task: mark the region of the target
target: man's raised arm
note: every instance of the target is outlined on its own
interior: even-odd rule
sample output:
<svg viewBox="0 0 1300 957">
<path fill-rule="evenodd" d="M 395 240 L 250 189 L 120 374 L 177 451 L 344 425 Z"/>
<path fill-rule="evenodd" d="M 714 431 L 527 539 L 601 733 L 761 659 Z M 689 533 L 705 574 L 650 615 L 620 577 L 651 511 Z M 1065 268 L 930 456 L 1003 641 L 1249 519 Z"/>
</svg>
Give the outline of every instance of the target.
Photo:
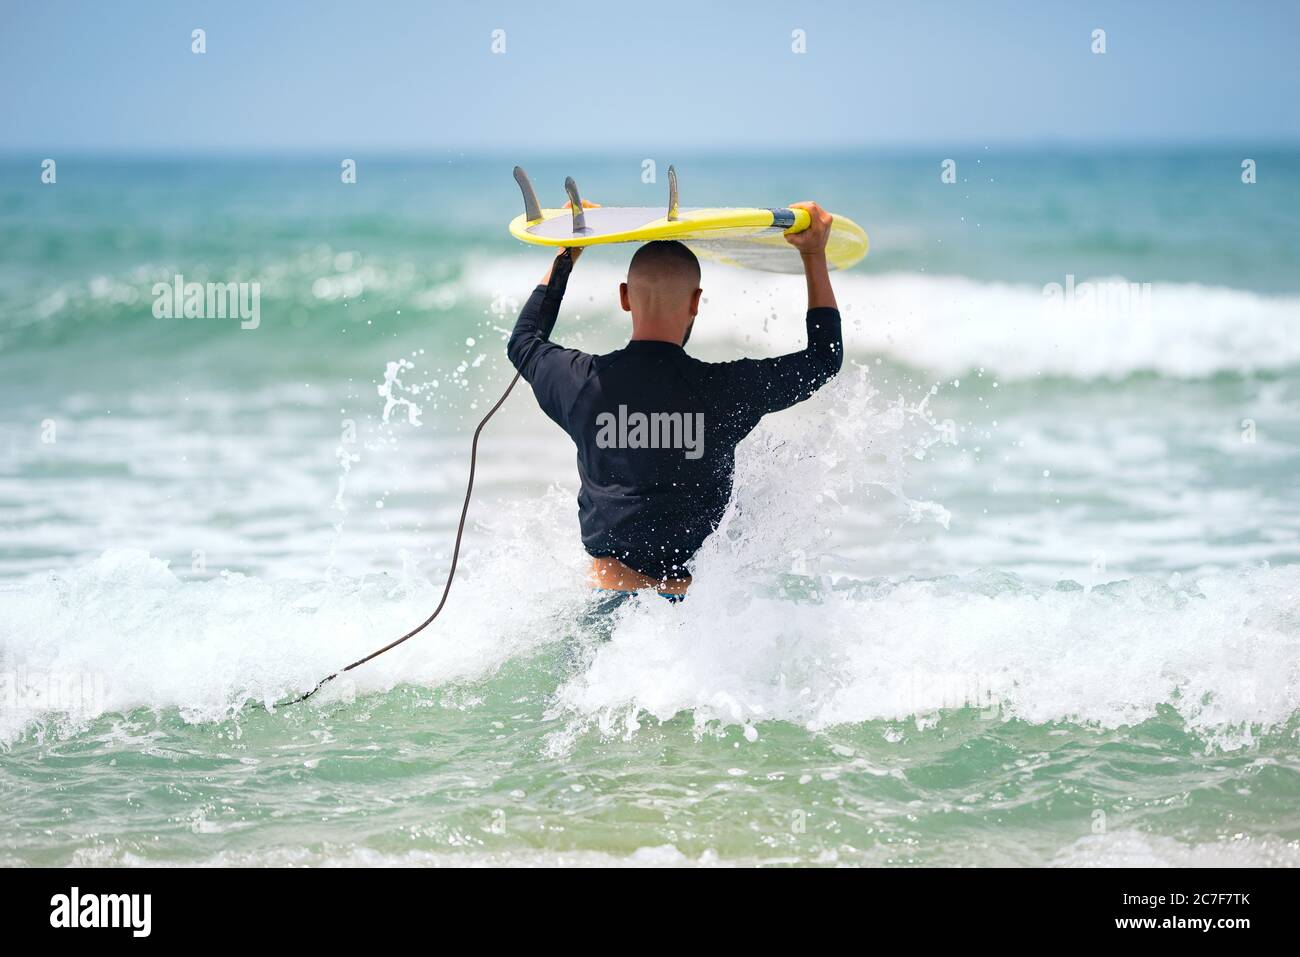
<svg viewBox="0 0 1300 957">
<path fill-rule="evenodd" d="M 825 249 L 833 216 L 814 203 L 804 202 L 790 206 L 808 210 L 811 218 L 809 229 L 785 237 L 801 254 L 807 283 L 808 309 L 806 317 L 807 344 L 804 350 L 769 359 L 749 359 L 719 364 L 726 369 L 729 382 L 728 393 L 741 415 L 750 415 L 755 423 L 762 415 L 784 409 L 806 399 L 837 374 L 842 365 L 843 347 L 840 316 L 831 284 Z"/>
<path fill-rule="evenodd" d="M 566 249 L 560 252 L 521 310 L 507 345 L 507 356 L 526 381 L 532 382 L 545 354 L 561 348 L 548 341 L 554 327 L 573 263 L 579 251 Z"/>
<path fill-rule="evenodd" d="M 566 349 L 548 340 L 556 321 L 571 269 L 580 249 L 564 249 L 556 257 L 552 265 L 522 308 L 507 345 L 508 358 L 524 379 L 531 385 L 541 407 L 554 421 L 567 428 L 565 416 L 569 403 L 589 371 L 591 356 L 576 350 Z"/>
</svg>

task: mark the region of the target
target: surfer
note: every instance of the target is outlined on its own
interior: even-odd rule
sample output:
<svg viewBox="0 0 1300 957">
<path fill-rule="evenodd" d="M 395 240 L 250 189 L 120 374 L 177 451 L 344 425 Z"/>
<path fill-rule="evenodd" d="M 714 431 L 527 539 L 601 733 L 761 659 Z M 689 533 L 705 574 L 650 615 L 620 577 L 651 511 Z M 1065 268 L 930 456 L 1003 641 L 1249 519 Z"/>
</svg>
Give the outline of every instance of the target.
<svg viewBox="0 0 1300 957">
<path fill-rule="evenodd" d="M 723 516 L 732 489 L 735 447 L 765 416 L 808 398 L 839 371 L 842 363 L 841 322 L 829 276 L 826 247 L 833 217 L 812 202 L 793 205 L 810 213 L 810 227 L 785 238 L 801 255 L 808 290 L 807 345 L 803 350 L 774 358 L 705 363 L 684 352 L 701 302 L 700 267 L 696 256 L 679 241 L 653 241 L 637 249 L 618 292 L 623 310 L 632 313 L 632 335 L 626 347 L 604 355 L 590 355 L 549 341 L 570 272 L 581 249 L 563 249 L 521 310 L 507 347 L 508 358 L 530 384 L 542 410 L 568 433 L 576 446 L 580 488 L 578 499 L 582 543 L 592 559 L 587 580 L 595 588 L 626 593 L 648 588 L 675 599 L 684 595 L 690 583 L 689 562 Z"/>
</svg>

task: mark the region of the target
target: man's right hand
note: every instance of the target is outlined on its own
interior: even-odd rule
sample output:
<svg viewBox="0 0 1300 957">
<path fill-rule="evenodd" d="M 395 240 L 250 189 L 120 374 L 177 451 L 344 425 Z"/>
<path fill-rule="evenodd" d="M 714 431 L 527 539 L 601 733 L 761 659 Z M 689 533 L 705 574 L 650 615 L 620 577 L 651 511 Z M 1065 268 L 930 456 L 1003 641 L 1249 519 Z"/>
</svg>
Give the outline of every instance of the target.
<svg viewBox="0 0 1300 957">
<path fill-rule="evenodd" d="M 807 210 L 810 215 L 810 224 L 808 228 L 798 233 L 787 233 L 784 238 L 800 252 L 801 257 L 824 253 L 830 232 L 833 216 L 814 202 L 791 203 L 789 208 Z"/>
</svg>

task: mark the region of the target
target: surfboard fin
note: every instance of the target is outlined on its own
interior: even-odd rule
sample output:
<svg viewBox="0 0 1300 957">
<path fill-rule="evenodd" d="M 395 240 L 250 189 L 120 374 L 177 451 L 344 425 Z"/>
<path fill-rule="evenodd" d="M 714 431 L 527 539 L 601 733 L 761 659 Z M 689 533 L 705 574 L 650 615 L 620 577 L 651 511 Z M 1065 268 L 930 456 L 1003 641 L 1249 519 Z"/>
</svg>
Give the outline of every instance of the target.
<svg viewBox="0 0 1300 957">
<path fill-rule="evenodd" d="M 520 188 L 523 195 L 526 221 L 531 224 L 540 221 L 543 217 L 538 199 L 534 189 L 526 173 L 521 167 L 516 165 L 513 171 L 514 177 Z"/>
<path fill-rule="evenodd" d="M 572 177 L 567 177 L 565 181 L 565 187 L 572 209 L 572 230 L 575 234 L 586 231 L 585 214 L 575 181 Z"/>
<path fill-rule="evenodd" d="M 679 219 L 679 205 L 678 182 L 674 166 L 670 165 L 668 169 L 669 197 L 666 219 L 669 221 L 675 221 Z"/>
</svg>

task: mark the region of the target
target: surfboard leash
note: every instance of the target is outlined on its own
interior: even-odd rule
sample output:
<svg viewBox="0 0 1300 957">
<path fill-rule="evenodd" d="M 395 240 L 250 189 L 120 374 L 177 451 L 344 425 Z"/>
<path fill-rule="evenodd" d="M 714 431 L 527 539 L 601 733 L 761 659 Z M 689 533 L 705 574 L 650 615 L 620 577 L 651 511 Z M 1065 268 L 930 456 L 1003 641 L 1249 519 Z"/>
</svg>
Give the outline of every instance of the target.
<svg viewBox="0 0 1300 957">
<path fill-rule="evenodd" d="M 322 679 L 309 691 L 276 707 L 285 707 L 305 701 L 340 675 L 359 667 L 418 635 L 436 619 L 446 604 L 457 567 L 475 477 L 478 443 L 483 429 L 504 403 L 521 377 L 521 373 L 517 371 L 500 397 L 479 422 L 472 437 L 467 485 L 455 538 L 452 557 L 440 601 L 432 613 L 421 623 L 407 633 Z M 538 319 L 544 336 L 549 338 L 573 264 L 571 252 L 566 249 L 556 258 Z"/>
<path fill-rule="evenodd" d="M 439 603 L 432 613 L 420 624 L 400 637 L 322 679 L 309 691 L 280 705 L 282 707 L 305 701 L 338 676 L 359 667 L 419 634 L 436 619 L 446 604 L 456 569 L 473 488 L 476 466 L 477 450 L 480 434 L 487 423 L 504 403 L 520 378 L 520 373 L 516 372 L 504 392 L 479 423 L 473 435 L 467 486 L 454 543 L 453 552 L 447 576 Z"/>
</svg>

